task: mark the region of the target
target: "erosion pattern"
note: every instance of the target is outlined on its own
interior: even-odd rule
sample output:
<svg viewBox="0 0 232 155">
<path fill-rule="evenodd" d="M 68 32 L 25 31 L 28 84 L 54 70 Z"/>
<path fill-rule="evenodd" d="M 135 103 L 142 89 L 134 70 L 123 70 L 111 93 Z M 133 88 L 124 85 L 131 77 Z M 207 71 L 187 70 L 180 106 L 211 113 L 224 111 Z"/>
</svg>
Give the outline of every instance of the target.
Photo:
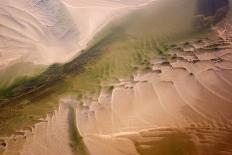
<svg viewBox="0 0 232 155">
<path fill-rule="evenodd" d="M 1 41 L 0 46 L 0 70 L 12 64 L 24 61 L 42 64 L 50 64 L 56 62 L 64 62 L 75 56 L 86 43 L 92 38 L 94 33 L 109 20 L 116 16 L 116 11 L 120 10 L 122 13 L 124 8 L 136 7 L 148 2 L 139 0 L 135 1 L 113 1 L 97 0 L 89 1 L 63 0 L 22 0 L 16 1 L 0 0 L 0 15 L 1 19 L 0 24 L 0 37 Z"/>
<path fill-rule="evenodd" d="M 178 45 L 170 49 L 172 54 L 160 59 L 156 59 L 151 62 L 152 66 L 152 70 L 145 73 L 137 73 L 132 80 L 124 80 L 120 83 L 115 84 L 112 93 L 102 90 L 101 95 L 94 100 L 87 98 L 83 107 L 78 107 L 77 123 L 86 143 L 89 147 L 92 154 L 104 154 L 104 151 L 112 151 L 111 154 L 128 154 L 133 151 L 139 154 L 164 154 L 169 151 L 174 154 L 231 154 L 231 142 L 229 137 L 231 137 L 231 76 L 231 38 L 217 38 L 213 39 L 204 39 Z M 174 148 L 171 150 L 167 149 L 171 144 Z M 114 150 L 100 149 L 106 147 Z"/>
<path fill-rule="evenodd" d="M 6 1 L 2 0 L 0 3 L 0 9 L 1 23 L 0 32 L 1 38 L 0 51 L 1 55 L 0 58 L 1 62 L 0 67 L 4 68 L 10 63 L 14 63 L 20 61 L 26 61 L 40 63 L 50 63 L 56 61 L 62 61 L 62 57 L 56 56 L 54 52 L 50 51 L 55 50 L 59 55 L 64 54 L 61 47 L 67 48 L 67 52 L 73 50 L 75 41 L 76 43 L 79 39 L 79 31 L 75 24 L 72 20 L 66 9 L 62 5 L 59 1 L 38 1 L 32 0 L 27 2 L 25 1 Z M 64 57 L 69 55 L 65 53 Z M 63 46 L 59 46 L 60 43 Z"/>
<path fill-rule="evenodd" d="M 151 61 L 152 69 L 146 73 L 138 73 L 134 75 L 133 79 L 123 80 L 119 83 L 115 84 L 112 93 L 102 90 L 100 96 L 94 100 L 87 98 L 85 102 L 84 106 L 78 108 L 77 123 L 84 140 L 89 147 L 92 154 L 104 154 L 105 149 L 100 149 L 107 146 L 116 152 L 109 154 L 129 154 L 132 150 L 138 154 L 163 154 L 167 153 L 176 154 L 231 154 L 231 142 L 230 138 L 232 133 L 231 128 L 231 101 L 232 103 L 231 92 L 232 88 L 231 83 L 231 69 L 232 50 L 231 37 L 225 38 L 204 39 L 178 45 L 170 49 L 170 54 L 162 58 Z M 126 145 L 129 147 L 123 147 L 119 145 Z M 172 146 L 173 148 L 167 149 Z"/>
<path fill-rule="evenodd" d="M 80 54 L 81 50 L 86 47 L 88 43 L 98 31 L 111 21 L 123 14 L 126 14 L 135 8 L 148 4 L 150 0 L 139 1 L 115 1 L 93 0 L 89 1 L 65 0 L 22 0 L 18 1 L 10 0 L 0 0 L 0 18 L 1 16 L 0 26 L 0 89 L 10 85 L 19 79 L 35 76 L 40 73 L 52 63 L 63 63 Z"/>
<path fill-rule="evenodd" d="M 231 109 L 232 70 L 232 41 L 231 34 L 229 31 L 223 38 L 217 35 L 202 39 L 170 46 L 170 54 L 150 61 L 152 68 L 144 72 L 139 69 L 132 79 L 123 79 L 118 83 L 108 83 L 115 87 L 111 92 L 103 89 L 98 97 L 86 97 L 83 101 L 82 105 L 76 100 L 71 97 L 60 101 L 61 103 L 60 109 L 56 112 L 54 116 L 47 118 L 48 123 L 39 123 L 33 130 L 33 135 L 27 134 L 27 139 L 19 135 L 25 143 L 21 152 L 23 154 L 55 154 L 59 153 L 66 154 L 71 154 L 70 141 L 67 132 L 70 127 L 69 116 L 70 110 L 69 106 L 72 105 L 76 112 L 76 122 L 78 130 L 82 137 L 89 154 L 99 155 L 108 154 L 115 155 L 138 154 L 145 155 L 162 154 L 178 154 L 195 155 L 197 154 L 228 155 L 232 153 L 231 147 L 232 127 L 231 121 L 232 117 Z M 4 154 L 9 154 L 18 147 L 16 142 L 11 142 L 12 144 Z M 149 48 L 149 42 L 144 44 L 145 48 Z M 216 30 L 225 29 L 219 25 Z"/>
<path fill-rule="evenodd" d="M 26 133 L 18 133 L 16 142 L 11 140 L 7 141 L 9 146 L 5 150 L 4 154 L 12 154 L 16 153 L 41 155 L 46 154 L 54 155 L 59 154 L 72 154 L 73 145 L 70 141 L 68 132 L 75 127 L 82 137 L 84 147 L 76 148 L 78 154 L 109 155 L 162 155 L 166 154 L 177 155 L 207 155 L 228 155 L 232 154 L 232 115 L 231 111 L 232 105 L 232 99 L 231 95 L 232 87 L 232 29 L 231 12 L 226 19 L 213 28 L 213 31 L 210 36 L 204 38 L 176 44 L 170 45 L 169 52 L 149 61 L 149 66 L 145 71 L 139 68 L 134 74 L 132 78 L 122 79 L 118 82 L 107 84 L 114 87 L 110 91 L 102 88 L 99 96 L 86 96 L 81 103 L 72 97 L 68 97 L 60 101 L 60 107 L 52 117 L 47 117 L 46 122 L 39 123 L 33 128 L 27 129 Z M 151 43 L 148 39 L 143 45 L 145 49 L 153 48 Z M 2 142 L 2 148 L 7 143 Z M 75 123 L 70 125 L 70 120 Z"/>
<path fill-rule="evenodd" d="M 126 154 L 130 153 L 139 154 L 151 154 L 157 152 L 157 154 L 164 154 L 166 147 L 175 147 L 168 153 L 185 154 L 190 150 L 190 154 L 231 154 L 231 93 L 231 45 L 230 40 L 219 39 L 215 40 L 200 40 L 187 44 L 182 44 L 172 49 L 172 54 L 164 58 L 152 61 L 153 70 L 146 73 L 139 73 L 135 75 L 133 79 L 124 81 L 120 83 L 115 84 L 112 93 L 102 90 L 101 95 L 95 99 L 87 98 L 84 105 L 77 108 L 77 125 L 91 154 Z M 72 100 L 66 100 L 65 102 L 77 102 Z M 185 144 L 187 148 L 182 148 Z M 29 149 L 34 147 L 25 147 Z"/>
</svg>

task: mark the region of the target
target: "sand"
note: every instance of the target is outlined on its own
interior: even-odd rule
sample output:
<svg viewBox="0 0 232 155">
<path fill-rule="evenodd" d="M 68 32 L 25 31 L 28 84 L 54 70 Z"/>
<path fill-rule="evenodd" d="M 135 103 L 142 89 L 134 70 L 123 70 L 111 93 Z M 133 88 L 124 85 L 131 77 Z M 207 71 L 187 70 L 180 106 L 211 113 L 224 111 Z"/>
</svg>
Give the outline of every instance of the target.
<svg viewBox="0 0 232 155">
<path fill-rule="evenodd" d="M 95 123 L 93 134 L 107 135 L 115 137 L 130 137 L 129 140 L 134 143 L 137 151 L 141 154 L 151 154 L 157 151 L 157 154 L 161 154 L 162 148 L 160 147 L 155 148 L 155 144 L 162 143 L 162 137 L 167 138 L 169 134 L 155 138 L 149 134 L 155 134 L 149 130 L 142 133 L 150 135 L 140 138 L 143 130 L 151 129 L 155 131 L 161 127 L 180 131 L 189 136 L 186 141 L 189 141 L 189 145 L 193 146 L 198 145 L 198 153 L 202 154 L 213 153 L 213 154 L 220 153 L 230 154 L 230 145 L 226 137 L 231 135 L 231 104 L 232 100 L 231 95 L 231 71 L 232 67 L 231 60 L 231 41 L 227 35 L 224 39 L 215 37 L 212 39 L 203 39 L 204 43 L 200 42 L 190 42 L 195 48 L 191 49 L 183 44 L 177 45 L 181 50 L 179 51 L 174 48 L 170 55 L 164 60 L 151 60 L 153 70 L 147 71 L 147 73 L 141 73 L 135 74 L 132 80 L 127 80 L 115 85 L 112 93 L 102 95 L 103 91 L 100 96 L 101 100 L 98 100 L 100 108 L 92 109 L 90 113 L 85 115 L 85 126 L 81 125 L 81 116 L 79 116 L 79 123 L 80 131 L 87 134 L 88 140 L 90 136 L 86 120 L 90 120 L 89 124 Z M 100 112 L 105 112 L 105 118 L 111 119 L 109 120 L 104 119 L 96 114 Z M 216 45 L 220 50 L 215 51 L 214 48 L 208 48 L 212 45 Z M 218 140 L 223 141 L 223 147 L 218 147 Z M 162 135 L 163 131 L 159 131 L 156 135 Z M 108 122 L 111 120 L 111 124 L 109 123 L 104 124 L 99 122 Z M 106 129 L 106 125 L 109 131 L 103 131 L 102 128 Z M 195 150 L 192 148 L 192 154 L 196 154 Z M 107 100 L 101 99 L 107 95 Z M 169 65 L 162 64 L 168 61 Z M 137 138 L 142 139 L 141 141 L 137 142 Z M 205 136 L 200 136 L 202 131 Z M 108 133 L 112 127 L 111 134 Z M 111 109 L 108 108 L 110 103 Z"/>
<path fill-rule="evenodd" d="M 232 103 L 231 92 L 232 88 L 231 81 L 231 73 L 232 65 L 228 59 L 228 55 L 232 54 L 230 50 L 226 50 L 226 48 L 232 48 L 231 43 L 224 49 L 214 52 L 213 49 L 199 58 L 197 63 L 193 63 L 179 52 L 175 62 L 171 62 L 169 66 L 164 66 L 156 63 L 153 68 L 161 70 L 158 72 L 154 70 L 144 74 L 139 74 L 135 75 L 133 80 L 122 82 L 114 87 L 112 93 L 108 94 L 100 95 L 99 106 L 95 106 L 89 110 L 86 108 L 85 112 L 80 114 L 77 118 L 80 131 L 85 135 L 84 139 L 88 148 L 94 149 L 93 154 L 101 154 L 98 148 L 93 147 L 89 139 L 97 140 L 99 146 L 102 141 L 95 137 L 96 135 L 101 136 L 105 140 L 105 136 L 110 136 L 113 141 L 118 137 L 127 139 L 129 144 L 133 143 L 138 153 L 144 155 L 148 154 L 150 155 L 155 153 L 160 154 L 164 153 L 163 147 L 167 147 L 185 145 L 187 147 L 176 151 L 170 150 L 173 154 L 194 154 L 223 153 L 231 154 L 231 145 L 226 137 L 231 135 L 231 101 Z M 111 144 L 110 147 L 114 146 L 114 150 L 120 150 L 123 152 L 122 148 L 117 148 L 117 144 L 122 143 L 118 139 L 116 145 Z M 193 52 L 194 57 L 200 57 L 196 48 Z M 223 147 L 219 147 L 218 140 L 223 142 Z M 105 117 L 99 116 L 99 113 L 104 113 Z M 178 144 L 175 144 L 175 140 L 171 140 L 174 136 Z M 112 154 L 110 150 L 104 154 Z M 166 129 L 172 131 L 166 134 Z M 170 146 L 168 140 L 172 141 Z M 206 45 L 200 48 L 205 49 Z M 102 99 L 105 95 L 107 99 Z M 102 148 L 107 147 L 102 144 Z M 178 60 L 179 57 L 183 58 Z M 198 150 L 196 151 L 196 145 Z M 109 107 L 110 103 L 111 109 Z M 107 149 L 102 150 L 107 151 Z"/>
<path fill-rule="evenodd" d="M 86 2 L 86 1 L 65 0 L 45 1 L 32 0 L 28 1 L 26 0 L 12 1 L 2 0 L 0 3 L 0 14 L 1 18 L 0 29 L 0 69 L 4 69 L 8 66 L 22 61 L 31 62 L 38 64 L 49 64 L 57 62 L 65 62 L 77 55 L 82 49 L 86 47 L 88 42 L 92 39 L 94 35 L 113 19 L 122 15 L 136 8 L 147 4 L 150 1 L 128 1 L 124 2 L 118 1 L 107 1 L 95 0 Z"/>
<path fill-rule="evenodd" d="M 78 131 L 83 138 L 83 143 L 87 149 L 86 154 L 101 155 L 111 154 L 114 155 L 139 154 L 141 155 L 166 154 L 231 154 L 231 133 L 232 123 L 231 104 L 232 100 L 231 95 L 232 86 L 231 71 L 232 67 L 230 56 L 232 52 L 228 49 L 232 47 L 231 41 L 214 38 L 211 40 L 205 40 L 206 44 L 197 46 L 191 53 L 195 60 L 186 59 L 186 53 L 182 51 L 176 52 L 175 48 L 170 49 L 174 51 L 164 60 L 152 60 L 153 68 L 149 71 L 143 72 L 139 71 L 135 73 L 132 79 L 121 80 L 119 83 L 115 83 L 113 91 L 108 91 L 103 88 L 98 98 L 93 99 L 87 98 L 82 105 L 75 99 L 70 97 L 61 101 L 60 110 L 56 111 L 54 116 L 46 118 L 46 121 L 36 125 L 31 134 L 27 135 L 22 146 L 18 149 L 21 154 L 49 154 L 54 155 L 63 151 L 63 154 L 72 154 L 68 132 L 69 124 L 67 117 L 68 110 L 64 105 L 75 104 L 76 114 L 76 122 Z M 217 51 L 208 48 L 211 43 L 221 45 L 225 41 L 230 43 Z M 207 47 L 207 52 L 200 54 L 198 50 L 206 50 Z M 185 43 L 176 46 L 183 47 Z M 169 62 L 169 65 L 164 65 L 164 62 Z M 193 40 L 190 44 L 196 44 Z"/>
<path fill-rule="evenodd" d="M 215 35 L 210 38 L 203 38 L 200 40 L 194 40 L 187 43 L 180 43 L 169 49 L 170 53 L 163 55 L 163 59 L 155 58 L 149 62 L 152 67 L 146 71 L 138 69 L 131 79 L 120 79 L 117 83 L 113 83 L 114 88 L 110 91 L 102 88 L 99 96 L 90 98 L 85 98 L 82 105 L 76 98 L 68 97 L 60 101 L 60 109 L 55 112 L 54 116 L 48 116 L 45 120 L 34 127 L 30 133 L 25 133 L 26 139 L 14 143 L 12 139 L 7 140 L 8 146 L 4 154 L 8 155 L 14 153 L 39 155 L 46 154 L 52 155 L 59 154 L 75 154 L 108 155 L 163 155 L 165 154 L 178 155 L 232 154 L 232 144 L 231 140 L 232 134 L 232 99 L 231 95 L 232 87 L 232 44 L 231 33 L 222 33 L 222 31 L 228 31 L 223 24 L 215 26 Z M 69 106 L 74 107 L 77 131 L 82 137 L 78 147 L 84 147 L 86 151 L 81 151 L 73 152 L 73 146 L 69 136 L 70 124 L 69 116 L 70 110 Z M 73 1 L 66 1 L 65 5 L 72 4 Z M 19 147 L 13 147 L 18 144 L 22 144 Z M 111 7 L 111 2 L 106 4 Z M 88 2 L 80 1 L 84 4 Z"/>
</svg>

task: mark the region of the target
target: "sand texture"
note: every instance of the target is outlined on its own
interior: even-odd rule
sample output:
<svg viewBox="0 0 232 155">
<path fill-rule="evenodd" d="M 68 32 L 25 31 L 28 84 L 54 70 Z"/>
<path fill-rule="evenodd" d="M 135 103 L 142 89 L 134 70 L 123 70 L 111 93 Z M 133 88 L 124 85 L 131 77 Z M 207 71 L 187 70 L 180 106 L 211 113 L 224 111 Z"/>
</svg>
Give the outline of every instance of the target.
<svg viewBox="0 0 232 155">
<path fill-rule="evenodd" d="M 161 52 L 151 59 L 147 59 L 146 66 L 138 65 L 130 77 L 120 77 L 100 83 L 100 92 L 93 94 L 82 94 L 81 100 L 71 94 L 65 95 L 59 101 L 59 108 L 45 118 L 38 121 L 34 126 L 30 126 L 13 134 L 9 137 L 0 137 L 0 154 L 7 155 L 86 155 L 232 155 L 232 45 L 232 30 L 231 11 L 228 15 L 218 24 L 213 26 L 205 36 L 201 35 L 198 39 L 193 38 L 187 41 L 180 41 L 167 47 L 167 52 Z M 80 36 L 88 38 L 93 35 L 100 23 L 105 23 L 106 19 L 112 15 L 110 10 L 115 10 L 143 5 L 144 0 L 129 1 L 131 0 L 119 1 L 96 0 L 86 1 L 64 0 L 59 3 L 70 12 L 69 17 L 74 25 L 83 19 L 83 26 L 77 29 L 69 27 L 76 32 L 84 32 Z M 36 37 L 32 38 L 21 32 L 18 28 L 13 45 L 18 45 L 16 40 L 23 40 L 20 46 L 32 45 Z M 13 10 L 18 12 L 17 16 L 23 17 L 25 22 L 42 23 L 31 15 L 17 8 L 7 7 L 9 12 Z M 36 34 L 42 36 L 46 34 L 43 27 L 31 24 Z M 145 39 L 141 43 L 145 50 L 154 45 Z M 3 32 L 9 37 L 13 30 L 8 25 Z M 74 31 L 63 34 L 66 39 L 72 36 Z M 6 21 L 15 25 L 16 21 L 8 17 Z M 54 30 L 51 36 L 55 38 L 60 31 Z M 83 18 L 79 18 L 78 12 L 83 12 Z M 50 29 L 67 29 L 59 26 Z M 206 13 L 212 15 L 215 11 L 210 11 Z M 75 66 L 75 61 L 69 63 Z M 22 23 L 18 23 L 18 27 L 22 26 Z M 31 1 L 33 5 L 38 3 Z M 85 19 L 89 19 L 87 24 Z"/>
</svg>

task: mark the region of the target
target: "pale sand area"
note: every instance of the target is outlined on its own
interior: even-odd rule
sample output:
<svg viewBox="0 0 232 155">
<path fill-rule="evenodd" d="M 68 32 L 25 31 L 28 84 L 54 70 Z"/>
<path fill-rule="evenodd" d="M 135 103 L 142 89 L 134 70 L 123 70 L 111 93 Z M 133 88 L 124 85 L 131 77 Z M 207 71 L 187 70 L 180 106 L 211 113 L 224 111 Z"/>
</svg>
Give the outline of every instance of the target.
<svg viewBox="0 0 232 155">
<path fill-rule="evenodd" d="M 85 145 L 86 151 L 77 154 L 106 155 L 150 155 L 177 154 L 194 155 L 198 154 L 202 155 L 211 154 L 227 155 L 232 154 L 231 135 L 232 137 L 232 115 L 231 111 L 232 107 L 232 99 L 231 95 L 232 87 L 232 41 L 230 33 L 227 33 L 219 38 L 215 36 L 178 44 L 171 47 L 168 54 L 154 59 L 150 61 L 150 68 L 146 70 L 139 69 L 131 79 L 121 79 L 117 82 L 107 84 L 114 87 L 112 91 L 107 90 L 103 87 L 99 96 L 87 96 L 83 99 L 82 104 L 71 97 L 61 100 L 60 109 L 56 111 L 54 116 L 46 118 L 46 122 L 40 123 L 33 128 L 31 133 L 24 133 L 21 139 L 25 136 L 24 140 L 9 141 L 9 146 L 5 153 L 7 155 L 12 153 L 12 150 L 22 154 L 40 155 L 47 154 L 51 155 L 62 154 L 72 154 L 72 143 L 69 136 L 70 121 L 68 117 L 70 110 L 67 106 L 75 107 L 76 125 Z M 216 29 L 223 28 L 219 25 Z M 16 145 L 19 148 L 11 148 Z"/>
<path fill-rule="evenodd" d="M 79 43 L 80 48 L 83 49 L 85 48 L 88 42 L 92 39 L 94 35 L 98 32 L 111 21 L 116 18 L 118 18 L 125 15 L 131 11 L 140 7 L 142 7 L 154 1 L 154 0 L 145 0 L 130 1 L 132 0 L 126 1 L 119 1 L 97 0 L 92 0 L 88 1 L 80 0 L 81 1 L 73 0 L 63 0 L 62 2 L 68 9 L 72 17 L 77 25 L 79 25 L 78 28 L 81 33 L 80 34 L 80 38 L 82 38 Z M 82 23 L 81 25 L 78 23 Z"/>
<path fill-rule="evenodd" d="M 32 62 L 39 64 L 50 64 L 56 62 L 65 62 L 77 55 L 80 50 L 86 47 L 88 42 L 90 41 L 97 32 L 113 19 L 122 15 L 137 7 L 140 7 L 151 2 L 147 0 L 143 1 L 115 1 L 93 0 L 89 1 L 67 0 L 51 0 L 47 1 L 33 0 L 16 0 L 18 1 L 0 0 L 0 15 L 1 19 L 0 24 L 0 69 L 5 69 L 8 65 L 23 61 Z"/>
<path fill-rule="evenodd" d="M 55 111 L 53 115 L 49 115 L 46 119 L 42 119 L 41 122 L 32 127 L 25 128 L 25 130 L 21 132 L 16 133 L 12 136 L 8 138 L 5 140 L 8 144 L 8 146 L 4 153 L 5 154 L 14 155 L 14 154 L 37 155 L 45 155 L 43 154 L 52 155 L 56 155 L 61 154 L 66 155 L 72 154 L 72 150 L 70 146 L 69 133 L 69 128 L 68 124 L 69 124 L 68 118 L 69 112 L 69 105 L 63 104 L 61 104 L 61 105 L 57 111 Z M 31 146 L 29 147 L 26 146 Z M 23 150 L 21 151 L 18 150 Z"/>
<path fill-rule="evenodd" d="M 162 154 L 179 155 L 183 154 L 188 155 L 228 155 L 232 154 L 232 144 L 231 140 L 232 134 L 232 115 L 231 111 L 232 107 L 232 99 L 231 95 L 232 87 L 232 40 L 230 30 L 231 26 L 230 23 L 225 23 L 214 28 L 221 38 L 216 37 L 204 38 L 200 40 L 194 40 L 187 43 L 182 43 L 172 46 L 168 55 L 164 55 L 150 61 L 150 67 L 146 70 L 138 70 L 131 79 L 120 79 L 114 83 L 108 83 L 109 86 L 114 86 L 112 91 L 104 89 L 105 82 L 99 96 L 87 96 L 82 102 L 83 104 L 71 97 L 61 100 L 59 110 L 52 116 L 48 116 L 44 122 L 39 123 L 25 133 L 21 132 L 17 133 L 17 138 L 7 140 L 6 155 L 18 154 L 45 155 L 69 154 L 114 155 L 164 155 Z M 76 125 L 83 139 L 87 152 L 81 152 L 73 153 L 70 137 L 70 122 L 69 118 L 70 110 L 69 105 L 75 107 L 76 117 Z"/>
</svg>

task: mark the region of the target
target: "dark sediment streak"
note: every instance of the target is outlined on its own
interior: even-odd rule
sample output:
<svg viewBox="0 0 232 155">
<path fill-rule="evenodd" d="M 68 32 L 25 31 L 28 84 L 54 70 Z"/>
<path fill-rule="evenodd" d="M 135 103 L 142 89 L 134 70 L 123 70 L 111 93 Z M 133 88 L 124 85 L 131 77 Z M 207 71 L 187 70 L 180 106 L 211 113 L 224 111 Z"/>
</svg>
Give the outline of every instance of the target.
<svg viewBox="0 0 232 155">
<path fill-rule="evenodd" d="M 215 24 L 222 20 L 226 15 L 228 12 L 230 7 L 229 6 L 229 0 L 198 0 L 197 5 L 197 10 L 196 14 L 198 17 L 196 20 L 196 25 L 200 27 L 208 26 L 212 24 Z"/>
<path fill-rule="evenodd" d="M 202 14 L 206 16 L 214 16 L 217 12 L 220 9 L 224 8 L 228 8 L 229 4 L 229 1 L 227 0 L 199 0 L 198 3 L 198 10 L 199 14 Z"/>
</svg>

